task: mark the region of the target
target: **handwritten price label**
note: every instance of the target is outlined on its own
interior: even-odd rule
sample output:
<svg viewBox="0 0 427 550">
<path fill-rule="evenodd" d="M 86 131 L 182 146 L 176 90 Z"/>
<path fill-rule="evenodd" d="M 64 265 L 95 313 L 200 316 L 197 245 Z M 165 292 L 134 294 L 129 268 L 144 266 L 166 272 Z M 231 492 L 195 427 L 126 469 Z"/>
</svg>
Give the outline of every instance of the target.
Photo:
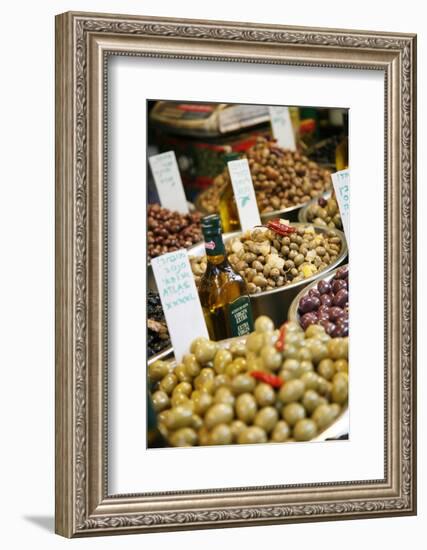
<svg viewBox="0 0 427 550">
<path fill-rule="evenodd" d="M 343 226 L 347 241 L 349 242 L 349 234 L 350 228 L 349 224 L 350 206 L 350 173 L 348 169 L 331 174 L 331 176 L 339 208 Z"/>
<path fill-rule="evenodd" d="M 192 341 L 196 338 L 201 336 L 208 337 L 208 333 L 186 249 L 173 252 L 167 253 L 151 260 L 151 263 L 172 343 L 175 357 L 179 361 L 188 350 Z"/>
<path fill-rule="evenodd" d="M 273 135 L 281 147 L 295 151 L 296 149 L 295 137 L 288 107 L 270 106 L 269 111 Z"/>
<path fill-rule="evenodd" d="M 252 179 L 247 159 L 232 160 L 227 164 L 233 188 L 234 195 L 239 214 L 240 224 L 243 231 L 250 229 L 257 225 L 261 225 L 261 222 Z"/>
<path fill-rule="evenodd" d="M 189 211 L 179 170 L 174 151 L 169 151 L 158 155 L 151 156 L 149 159 L 150 166 L 159 196 L 161 205 L 166 208 L 185 214 Z"/>
</svg>

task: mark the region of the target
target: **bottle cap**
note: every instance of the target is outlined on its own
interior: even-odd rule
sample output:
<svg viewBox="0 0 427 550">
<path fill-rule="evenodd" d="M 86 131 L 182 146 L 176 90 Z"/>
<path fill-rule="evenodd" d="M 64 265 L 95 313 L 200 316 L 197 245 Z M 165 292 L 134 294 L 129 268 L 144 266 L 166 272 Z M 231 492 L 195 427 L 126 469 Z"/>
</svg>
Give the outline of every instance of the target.
<svg viewBox="0 0 427 550">
<path fill-rule="evenodd" d="M 201 221 L 201 226 L 203 234 L 219 234 L 222 232 L 220 216 L 217 214 L 209 214 L 211 215 L 204 216 Z"/>
</svg>

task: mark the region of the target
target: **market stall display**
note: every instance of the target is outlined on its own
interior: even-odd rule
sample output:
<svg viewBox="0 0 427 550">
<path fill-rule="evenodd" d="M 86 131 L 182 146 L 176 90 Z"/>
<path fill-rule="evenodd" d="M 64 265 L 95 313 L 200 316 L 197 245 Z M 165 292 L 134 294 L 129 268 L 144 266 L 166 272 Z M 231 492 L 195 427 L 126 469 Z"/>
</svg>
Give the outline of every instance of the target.
<svg viewBox="0 0 427 550">
<path fill-rule="evenodd" d="M 157 292 L 149 289 L 147 292 L 147 356 L 150 358 L 155 355 L 170 347 L 171 343 L 169 334 L 162 307 L 160 302 L 160 298 Z"/>
<path fill-rule="evenodd" d="M 244 153 L 243 157 L 248 159 L 259 209 L 261 215 L 279 211 L 298 208 L 315 197 L 323 193 L 331 187 L 330 171 L 321 167 L 316 163 L 297 151 L 291 151 L 279 147 L 275 141 L 260 137 L 254 146 L 250 148 Z M 220 206 L 221 196 L 227 186 L 231 185 L 227 168 L 214 181 L 213 185 L 196 199 L 197 208 L 206 213 L 218 212 Z"/>
<path fill-rule="evenodd" d="M 336 421 L 346 408 L 348 400 L 348 338 L 330 338 L 322 326 L 314 325 L 303 331 L 297 323 L 287 323 L 277 330 L 269 317 L 261 316 L 255 322 L 255 331 L 246 337 L 218 343 L 202 338 L 196 339 L 181 363 L 159 360 L 149 365 L 149 377 L 153 405 L 158 417 L 158 428 L 170 446 L 246 444 L 273 442 L 307 441 L 315 438 Z"/>
</svg>

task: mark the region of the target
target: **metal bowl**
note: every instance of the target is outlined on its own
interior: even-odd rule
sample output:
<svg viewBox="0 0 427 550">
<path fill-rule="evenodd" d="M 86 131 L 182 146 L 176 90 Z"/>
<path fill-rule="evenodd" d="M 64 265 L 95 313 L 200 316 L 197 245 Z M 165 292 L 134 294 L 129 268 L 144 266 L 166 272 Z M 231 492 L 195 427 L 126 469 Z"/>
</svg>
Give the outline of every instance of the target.
<svg viewBox="0 0 427 550">
<path fill-rule="evenodd" d="M 343 264 L 348 253 L 346 240 L 343 232 L 339 230 L 326 228 L 321 226 L 314 226 L 316 233 L 324 233 L 330 231 L 334 232 L 341 239 L 341 251 L 337 259 L 333 262 L 323 271 L 301 281 L 268 291 L 250 295 L 252 310 L 254 319 L 261 315 L 267 315 L 272 319 L 276 326 L 280 326 L 287 317 L 287 312 L 294 298 L 300 290 L 329 271 L 333 270 Z M 204 244 L 201 243 L 189 249 L 189 255 L 200 256 L 204 255 Z M 240 231 L 224 235 L 224 241 L 226 242 L 231 238 L 239 235 Z M 155 284 L 154 276 L 151 275 L 153 286 L 148 287 L 157 290 Z M 297 227 L 307 225 L 300 223 L 292 223 L 291 225 Z"/>
<path fill-rule="evenodd" d="M 314 204 L 316 204 L 319 199 L 320 198 L 329 199 L 333 193 L 330 191 L 325 192 L 325 193 L 314 198 L 308 202 L 299 210 L 298 215 L 298 221 L 302 223 L 313 223 L 308 221 L 307 214 L 309 208 Z"/>
<path fill-rule="evenodd" d="M 261 221 L 264 223 L 271 219 L 276 218 L 284 218 L 290 221 L 303 221 L 299 219 L 299 211 L 306 205 L 311 203 L 312 201 L 311 201 L 288 207 L 284 209 L 261 213 L 260 214 Z M 205 190 L 198 194 L 194 202 L 197 211 L 198 211 L 205 215 L 210 213 L 203 208 L 201 202 L 203 197 L 207 190 Z M 325 195 L 324 193 L 319 195 L 312 200 L 316 200 L 321 197 Z M 325 192 L 330 194 L 330 191 Z"/>
<path fill-rule="evenodd" d="M 300 314 L 299 316 L 298 309 L 299 303 L 302 297 L 306 295 L 311 289 L 316 287 L 320 280 L 323 280 L 329 282 L 335 275 L 338 269 L 338 267 L 332 271 L 328 271 L 323 277 L 321 276 L 301 290 L 295 297 L 292 302 L 289 308 L 288 315 L 288 320 L 299 324 Z M 340 267 L 348 267 L 348 264 L 339 266 Z"/>
<path fill-rule="evenodd" d="M 349 414 L 348 407 L 345 408 L 335 422 L 310 441 L 315 442 L 337 439 L 348 434 L 349 432 Z M 148 361 L 148 365 L 150 365 L 159 359 L 172 361 L 174 367 L 177 365 L 173 353 L 173 348 L 169 348 L 164 350 L 155 356 L 151 357 Z M 246 337 L 236 337 L 228 339 L 219 342 L 220 347 L 227 349 L 235 342 L 245 342 Z M 151 388 L 152 391 L 155 388 Z"/>
</svg>

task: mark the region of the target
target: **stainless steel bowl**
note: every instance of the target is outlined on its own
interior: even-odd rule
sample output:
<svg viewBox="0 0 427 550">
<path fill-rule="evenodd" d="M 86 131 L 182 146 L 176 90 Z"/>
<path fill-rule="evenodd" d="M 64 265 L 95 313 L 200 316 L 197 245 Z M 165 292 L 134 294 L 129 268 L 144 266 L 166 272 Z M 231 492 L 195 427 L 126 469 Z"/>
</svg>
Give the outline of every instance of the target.
<svg viewBox="0 0 427 550">
<path fill-rule="evenodd" d="M 335 275 L 338 269 L 338 267 L 332 271 L 328 271 L 324 276 L 321 276 L 301 290 L 295 297 L 292 302 L 289 308 L 288 315 L 288 320 L 290 321 L 299 323 L 300 316 L 298 312 L 298 308 L 301 298 L 307 294 L 311 289 L 316 287 L 319 281 L 323 280 L 329 282 Z M 348 267 L 348 263 L 347 265 L 338 266 L 341 267 Z"/>
<path fill-rule="evenodd" d="M 267 315 L 272 319 L 276 326 L 280 326 L 287 317 L 287 312 L 294 298 L 300 290 L 326 273 L 337 268 L 344 263 L 348 253 L 346 240 L 343 232 L 339 230 L 326 228 L 319 226 L 314 226 L 316 233 L 324 233 L 330 231 L 334 232 L 341 239 L 341 251 L 337 259 L 328 266 L 325 270 L 299 282 L 294 283 L 275 289 L 255 294 L 250 294 L 253 315 L 254 319 L 261 315 Z M 189 249 L 189 254 L 196 256 L 204 255 L 204 244 L 201 243 Z M 226 242 L 231 238 L 240 234 L 240 232 L 235 232 L 224 235 L 224 241 Z M 151 273 L 151 282 L 153 286 L 148 287 L 156 290 L 154 277 Z M 292 223 L 291 225 L 297 227 L 306 225 L 308 224 Z"/>
<path fill-rule="evenodd" d="M 336 439 L 349 433 L 349 416 L 348 407 L 345 408 L 335 422 L 310 441 L 315 442 L 325 441 L 331 439 Z M 164 350 L 155 356 L 151 357 L 148 361 L 148 365 L 150 365 L 159 359 L 172 361 L 174 367 L 177 365 L 173 353 L 173 348 L 169 348 Z M 229 348 L 234 342 L 245 342 L 246 337 L 234 337 L 236 338 L 227 339 L 219 342 L 219 345 L 224 348 Z"/>
</svg>

